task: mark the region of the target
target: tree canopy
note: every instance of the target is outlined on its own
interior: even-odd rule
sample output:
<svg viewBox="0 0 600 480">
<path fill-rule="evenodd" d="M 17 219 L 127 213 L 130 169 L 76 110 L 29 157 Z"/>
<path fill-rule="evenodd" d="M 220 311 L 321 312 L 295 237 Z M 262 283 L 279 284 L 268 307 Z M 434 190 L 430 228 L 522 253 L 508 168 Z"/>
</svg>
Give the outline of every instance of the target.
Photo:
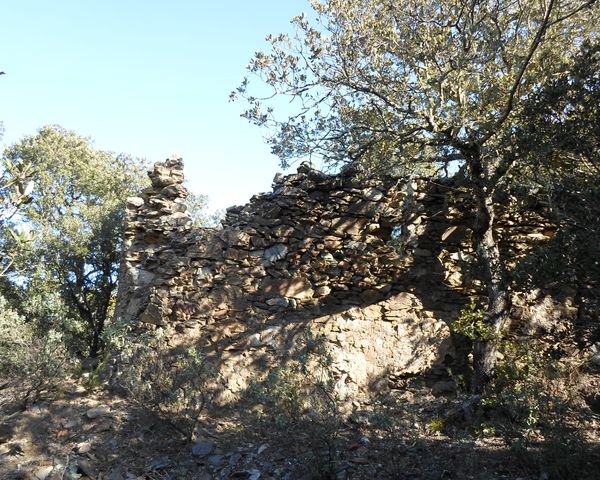
<svg viewBox="0 0 600 480">
<path fill-rule="evenodd" d="M 0 173 L 0 277 L 4 275 L 14 267 L 13 253 L 28 243 L 29 236 L 25 235 L 14 228 L 13 219 L 26 204 L 31 200 L 30 195 L 35 187 L 32 178 L 34 171 L 32 166 L 20 161 L 14 162 L 6 160 Z"/>
<path fill-rule="evenodd" d="M 284 164 L 307 155 L 319 156 L 331 163 L 359 161 L 379 171 L 383 166 L 387 171 L 422 163 L 463 160 L 474 145 L 482 146 L 510 126 L 521 101 L 564 68 L 564 60 L 575 54 L 585 39 L 598 35 L 595 19 L 599 8 L 594 0 L 535 0 L 530 2 L 489 0 L 410 0 L 402 2 L 383 0 L 312 1 L 315 20 L 303 15 L 295 17 L 296 35 L 269 36 L 270 51 L 257 53 L 247 68 L 262 80 L 261 88 L 254 88 L 248 77 L 232 96 L 243 96 L 249 103 L 245 115 L 249 120 L 272 129 L 271 146 Z M 275 100 L 282 96 L 291 97 L 292 103 L 280 116 Z"/>
<path fill-rule="evenodd" d="M 318 156 L 331 166 L 347 163 L 361 164 L 368 174 L 430 172 L 456 161 L 464 167 L 466 188 L 473 194 L 474 212 L 473 241 L 487 295 L 485 322 L 493 331 L 501 332 L 508 318 L 510 300 L 495 232 L 496 207 L 494 198 L 499 187 L 515 178 L 507 174 L 517 162 L 520 166 L 530 158 L 516 150 L 515 139 L 525 104 L 556 77 L 565 77 L 583 46 L 598 39 L 599 2 L 593 0 L 409 0 L 400 2 L 388 0 L 313 0 L 314 17 L 295 17 L 296 35 L 269 35 L 270 51 L 256 53 L 247 69 L 262 81 L 258 89 L 247 77 L 232 95 L 233 100 L 241 96 L 249 105 L 243 115 L 255 124 L 271 128 L 270 144 L 284 166 L 297 158 Z M 474 391 L 480 391 L 495 370 L 496 350 L 491 342 L 483 338 L 474 345 Z M 291 98 L 290 106 L 282 108 L 281 97 Z"/>
<path fill-rule="evenodd" d="M 553 78 L 525 102 L 512 138 L 519 161 L 508 175 L 507 181 L 521 192 L 537 192 L 549 206 L 555 223 L 561 225 L 554 243 L 554 249 L 544 255 L 546 265 L 524 265 L 523 272 L 528 280 L 545 278 L 568 278 L 585 289 L 600 277 L 600 249 L 596 240 L 600 233 L 600 42 L 592 45 L 585 45 L 564 74 Z"/>
<path fill-rule="evenodd" d="M 111 308 L 112 297 L 116 286 L 122 239 L 125 201 L 128 196 L 138 191 L 145 181 L 141 162 L 130 157 L 94 149 L 90 140 L 57 126 L 48 126 L 7 149 L 2 158 L 3 169 L 7 170 L 11 165 L 20 164 L 31 166 L 35 187 L 29 195 L 29 203 L 19 214 L 17 221 L 20 230 L 29 234 L 31 238 L 27 251 L 21 252 L 18 261 L 30 305 L 41 295 L 38 306 L 60 303 L 80 339 L 82 354 L 95 356 L 100 350 L 100 336 Z"/>
</svg>

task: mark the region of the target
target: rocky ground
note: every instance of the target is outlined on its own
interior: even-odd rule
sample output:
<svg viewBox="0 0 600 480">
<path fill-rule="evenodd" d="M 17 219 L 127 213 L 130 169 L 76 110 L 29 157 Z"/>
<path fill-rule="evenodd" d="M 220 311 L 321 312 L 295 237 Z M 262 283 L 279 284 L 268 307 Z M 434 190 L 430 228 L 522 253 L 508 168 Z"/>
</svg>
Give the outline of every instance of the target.
<svg viewBox="0 0 600 480">
<path fill-rule="evenodd" d="M 558 477 L 552 469 L 545 469 L 531 450 L 521 451 L 492 429 L 466 427 L 458 423 L 450 425 L 449 419 L 463 403 L 467 395 L 433 396 L 429 387 L 415 378 L 400 389 L 391 391 L 381 404 L 355 405 L 352 414 L 324 425 L 277 425 L 261 417 L 256 409 L 234 412 L 216 411 L 202 418 L 191 441 L 186 440 L 169 424 L 120 398 L 101 391 L 89 391 L 74 381 L 51 397 L 21 410 L 11 399 L 11 389 L 2 389 L 0 436 L 0 479 L 68 480 L 75 479 L 117 480 L 200 479 L 246 479 L 257 480 L 280 479 L 470 479 L 538 480 L 556 478 L 599 478 L 600 466 L 597 437 L 600 432 L 600 418 L 589 410 L 585 425 L 579 424 L 589 434 L 584 464 L 577 464 L 572 477 L 563 470 Z M 577 451 L 568 452 L 568 448 L 582 448 L 565 442 L 562 461 L 579 460 Z"/>
</svg>

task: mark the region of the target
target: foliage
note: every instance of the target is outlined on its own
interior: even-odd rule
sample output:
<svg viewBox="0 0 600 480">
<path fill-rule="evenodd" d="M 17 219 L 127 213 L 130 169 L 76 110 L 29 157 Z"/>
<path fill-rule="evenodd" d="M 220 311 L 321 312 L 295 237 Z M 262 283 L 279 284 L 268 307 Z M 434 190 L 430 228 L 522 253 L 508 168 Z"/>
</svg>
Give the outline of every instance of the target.
<svg viewBox="0 0 600 480">
<path fill-rule="evenodd" d="M 208 196 L 200 194 L 195 194 L 189 191 L 186 200 L 187 211 L 190 215 L 194 226 L 199 227 L 217 227 L 224 215 L 222 211 L 208 212 L 208 203 L 209 201 Z"/>
<path fill-rule="evenodd" d="M 14 220 L 20 210 L 30 202 L 30 195 L 35 187 L 31 178 L 35 172 L 31 165 L 21 161 L 15 162 L 6 161 L 0 173 L 0 276 L 7 274 L 14 265 L 13 257 L 28 246 L 31 237 L 29 233 L 21 231 L 16 227 Z"/>
<path fill-rule="evenodd" d="M 307 330 L 297 336 L 295 342 L 296 357 L 285 365 L 273 368 L 264 380 L 250 384 L 250 395 L 262 404 L 264 419 L 283 431 L 294 428 L 307 432 L 307 436 L 311 448 L 306 463 L 311 471 L 312 478 L 335 478 L 338 456 L 338 437 L 342 422 L 339 401 L 334 389 L 335 380 L 330 369 L 331 359 L 327 351 L 323 337 L 313 335 L 311 331 Z"/>
<path fill-rule="evenodd" d="M 530 170 L 535 184 L 542 177 L 554 177 L 557 182 L 572 169 L 589 169 L 590 172 L 598 169 L 600 138 L 600 114 L 598 104 L 600 97 L 600 44 L 596 39 L 595 43 L 586 42 L 571 62 L 562 68 L 563 72 L 541 86 L 524 104 L 519 120 L 519 126 L 515 136 L 518 142 L 520 156 L 529 159 L 525 164 L 530 165 L 541 171 Z M 531 143 L 540 142 L 537 146 Z"/>
<path fill-rule="evenodd" d="M 260 383 L 252 384 L 252 394 L 261 402 L 267 405 L 267 408 L 273 415 L 274 422 L 278 427 L 285 428 L 291 423 L 296 423 L 302 416 L 306 409 L 306 405 L 307 397 L 299 381 L 300 371 L 299 366 L 295 365 L 290 367 L 280 366 L 276 367 L 269 372 L 266 379 Z"/>
<path fill-rule="evenodd" d="M 68 357 L 59 332 L 51 328 L 41 336 L 36 330 L 34 325 L 27 321 L 8 305 L 7 301 L 0 294 L 0 376 L 9 380 L 12 385 L 19 393 L 21 406 L 25 408 L 39 399 L 43 394 L 59 386 L 69 372 Z"/>
<path fill-rule="evenodd" d="M 33 172 L 31 165 L 21 162 L 7 164 L 0 172 L 0 277 L 4 276 L 13 266 L 12 254 L 17 250 L 25 247 L 30 238 L 12 227 L 11 222 L 21 207 L 29 201 L 29 195 L 34 185 L 30 178 Z M 0 139 L 2 139 L 4 131 L 4 123 L 0 121 Z"/>
<path fill-rule="evenodd" d="M 548 472 L 551 478 L 585 478 L 591 452 L 580 426 L 576 424 L 578 414 L 574 402 L 579 384 L 578 365 L 572 364 L 551 346 L 540 343 L 525 345 L 514 342 L 504 342 L 502 349 L 504 359 L 498 367 L 497 376 L 488 387 L 482 400 L 482 409 L 480 413 L 480 430 L 501 435 L 517 455 L 522 464 L 535 470 Z"/>
<path fill-rule="evenodd" d="M 311 332 L 307 331 L 296 338 L 296 358 L 285 365 L 278 366 L 269 371 L 268 375 L 263 381 L 251 384 L 251 392 L 254 397 L 266 406 L 276 425 L 285 428 L 306 419 L 308 414 L 317 413 L 321 410 L 335 407 L 333 388 L 334 382 L 329 368 L 331 360 L 326 350 L 323 338 L 313 336 Z"/>
<path fill-rule="evenodd" d="M 145 333 L 135 338 L 129 335 L 129 329 L 122 324 L 111 327 L 107 335 L 111 343 L 111 354 L 118 356 L 123 360 L 122 366 L 116 386 L 124 390 L 131 401 L 150 411 L 168 423 L 188 440 L 191 440 L 200 417 L 209 399 L 206 384 L 211 377 L 211 370 L 197 347 L 192 346 L 171 348 L 166 343 L 161 330 Z"/>
<path fill-rule="evenodd" d="M 452 327 L 453 332 L 463 335 L 472 340 L 478 340 L 482 339 L 487 340 L 498 340 L 498 333 L 484 321 L 485 315 L 485 311 L 479 307 L 474 303 L 470 303 L 463 308 L 460 313 L 458 318 L 453 322 Z"/>
<path fill-rule="evenodd" d="M 576 278 L 580 284 L 591 282 L 600 275 L 600 250 L 595 240 L 600 233 L 600 123 L 600 43 L 586 44 L 566 72 L 545 85 L 525 104 L 518 129 L 514 134 L 514 141 L 518 146 L 519 155 L 528 160 L 511 172 L 510 179 L 518 195 L 522 196 L 525 192 L 547 206 L 551 214 L 550 220 L 558 226 L 555 238 L 546 245 L 542 245 L 521 265 L 515 276 L 518 281 L 527 285 L 539 283 L 542 278 Z"/>
<path fill-rule="evenodd" d="M 271 145 L 283 164 L 307 155 L 322 157 L 327 164 L 358 163 L 369 173 L 411 173 L 423 165 L 445 168 L 454 162 L 463 165 L 465 186 L 473 196 L 475 215 L 473 242 L 488 298 L 486 325 L 499 332 L 507 319 L 509 304 L 500 252 L 494 233 L 496 213 L 495 196 L 513 165 L 525 159 L 517 154 L 511 133 L 517 129 L 524 103 L 542 86 L 565 71 L 585 41 L 596 37 L 600 4 L 595 0 L 538 0 L 530 2 L 506 2 L 467 0 L 410 0 L 398 3 L 385 0 L 313 0 L 314 21 L 302 15 L 295 18 L 296 36 L 269 36 L 270 51 L 257 53 L 247 68 L 262 80 L 263 92 L 254 93 L 247 77 L 231 98 L 243 97 L 249 105 L 243 115 L 255 124 L 272 128 Z M 496 348 L 485 338 L 473 342 L 474 367 L 473 390 L 479 392 L 494 373 Z M 292 99 L 292 112 L 284 110 L 280 117 L 273 99 L 288 97 Z"/>
<path fill-rule="evenodd" d="M 60 333 L 63 342 L 71 353 L 83 352 L 87 349 L 85 324 L 69 314 L 69 310 L 58 290 L 48 292 L 44 283 L 40 285 L 35 275 L 33 275 L 25 293 L 21 292 L 21 300 L 18 306 L 19 312 L 31 322 L 33 328 L 41 335 L 50 330 Z"/>
<path fill-rule="evenodd" d="M 444 433 L 446 426 L 443 418 L 438 417 L 434 417 L 427 422 L 427 429 L 429 433 L 437 435 Z"/>
<path fill-rule="evenodd" d="M 314 12 L 314 21 L 303 14 L 293 19 L 296 35 L 269 35 L 270 51 L 257 53 L 248 67 L 250 73 L 260 78 L 263 88 L 253 88 L 247 77 L 231 98 L 243 97 L 249 104 L 244 116 L 254 123 L 276 130 L 269 142 L 284 164 L 297 157 L 316 154 L 329 162 L 359 161 L 378 170 L 396 169 L 422 162 L 444 162 L 460 159 L 467 161 L 468 147 L 477 139 L 481 145 L 500 129 L 509 128 L 519 101 L 563 66 L 562 59 L 573 55 L 582 39 L 594 34 L 593 15 L 597 13 L 594 1 L 481 2 L 472 0 L 413 0 L 402 2 L 379 0 L 311 1 Z M 270 100 L 285 96 L 293 98 L 293 112 Z M 278 114 L 278 106 L 283 110 L 282 119 Z"/>
<path fill-rule="evenodd" d="M 57 126 L 48 126 L 40 129 L 36 136 L 29 136 L 7 149 L 2 158 L 3 170 L 17 164 L 29 165 L 33 170 L 32 179 L 37 187 L 29 194 L 29 204 L 19 214 L 19 227 L 32 236 L 28 250 L 21 252 L 16 260 L 22 274 L 14 282 L 22 284 L 27 296 L 44 298 L 59 292 L 61 300 L 68 312 L 67 316 L 73 336 L 82 336 L 81 355 L 97 356 L 101 349 L 101 333 L 111 310 L 117 278 L 117 271 L 122 241 L 125 199 L 143 186 L 142 163 L 132 158 L 94 149 L 90 140 Z"/>
</svg>

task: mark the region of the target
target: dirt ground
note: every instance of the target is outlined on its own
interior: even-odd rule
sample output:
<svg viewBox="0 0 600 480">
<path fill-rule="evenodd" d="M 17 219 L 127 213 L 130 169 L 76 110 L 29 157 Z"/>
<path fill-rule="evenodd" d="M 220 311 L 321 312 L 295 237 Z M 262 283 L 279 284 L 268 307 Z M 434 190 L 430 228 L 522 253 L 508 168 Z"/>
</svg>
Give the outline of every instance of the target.
<svg viewBox="0 0 600 480">
<path fill-rule="evenodd" d="M 600 433 L 600 417 L 590 410 L 584 427 L 589 440 L 583 466 L 574 451 L 572 459 L 580 463 L 571 477 L 567 466 L 557 474 L 527 457 L 532 451 L 521 451 L 496 432 L 472 429 L 461 426 L 439 428 L 440 419 L 444 419 L 468 397 L 457 395 L 433 397 L 430 389 L 416 381 L 402 389 L 390 392 L 382 404 L 355 405 L 352 414 L 333 421 L 327 429 L 321 425 L 277 425 L 264 419 L 250 406 L 246 409 L 212 411 L 201 418 L 193 439 L 187 440 L 171 425 L 121 398 L 102 391 L 89 391 L 73 380 L 63 390 L 25 409 L 19 408 L 12 399 L 13 392 L 7 387 L 0 390 L 0 479 L 66 480 L 71 479 L 122 480 L 195 479 L 340 479 L 472 479 L 539 480 L 556 478 L 581 478 L 600 479 L 600 460 L 597 437 Z M 570 445 L 565 441 L 565 463 L 571 460 Z"/>
</svg>

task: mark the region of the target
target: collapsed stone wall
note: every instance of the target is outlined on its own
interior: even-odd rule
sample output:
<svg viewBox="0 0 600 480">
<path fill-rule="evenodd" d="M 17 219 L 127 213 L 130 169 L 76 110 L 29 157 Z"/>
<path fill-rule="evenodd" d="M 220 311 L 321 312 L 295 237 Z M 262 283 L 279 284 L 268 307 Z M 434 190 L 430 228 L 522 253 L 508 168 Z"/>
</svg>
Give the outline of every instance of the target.
<svg viewBox="0 0 600 480">
<path fill-rule="evenodd" d="M 292 354 L 296 339 L 307 332 L 324 340 L 331 357 L 339 395 L 351 397 L 386 387 L 402 376 L 427 372 L 443 378 L 445 363 L 456 361 L 449 325 L 458 316 L 465 303 L 480 294 L 469 240 L 471 221 L 468 194 L 449 183 L 436 183 L 425 179 L 397 178 L 359 181 L 350 175 L 327 176 L 303 164 L 294 175 L 276 176 L 272 192 L 254 196 L 247 205 L 229 209 L 220 229 L 195 228 L 186 210 L 182 159 L 173 159 L 157 163 L 149 174 L 152 184 L 140 196 L 128 199 L 126 238 L 115 317 L 143 328 L 165 327 L 173 338 L 193 339 L 217 365 L 223 402 L 235 397 L 259 371 L 282 362 Z M 504 234 L 503 248 L 511 250 L 514 258 L 523 255 L 534 236 L 548 236 L 549 227 L 533 217 L 521 236 Z M 508 220 L 501 229 L 512 228 Z"/>
</svg>

